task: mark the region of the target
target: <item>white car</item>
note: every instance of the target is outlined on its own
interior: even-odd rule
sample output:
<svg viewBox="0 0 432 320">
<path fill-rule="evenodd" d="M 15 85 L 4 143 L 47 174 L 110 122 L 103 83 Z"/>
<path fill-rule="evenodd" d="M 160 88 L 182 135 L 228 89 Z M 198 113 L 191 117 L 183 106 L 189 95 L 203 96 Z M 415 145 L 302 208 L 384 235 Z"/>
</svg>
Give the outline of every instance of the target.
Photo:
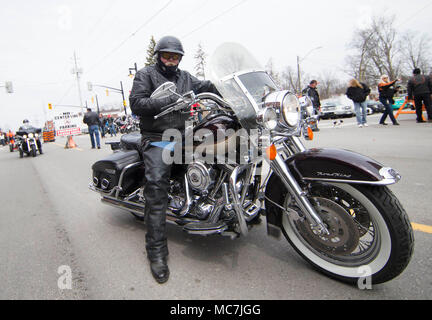
<svg viewBox="0 0 432 320">
<path fill-rule="evenodd" d="M 347 101 L 343 99 L 331 99 L 327 100 L 324 100 L 321 104 L 321 118 L 331 118 L 346 117 L 350 117 L 354 116 L 354 107 L 352 101 Z"/>
</svg>

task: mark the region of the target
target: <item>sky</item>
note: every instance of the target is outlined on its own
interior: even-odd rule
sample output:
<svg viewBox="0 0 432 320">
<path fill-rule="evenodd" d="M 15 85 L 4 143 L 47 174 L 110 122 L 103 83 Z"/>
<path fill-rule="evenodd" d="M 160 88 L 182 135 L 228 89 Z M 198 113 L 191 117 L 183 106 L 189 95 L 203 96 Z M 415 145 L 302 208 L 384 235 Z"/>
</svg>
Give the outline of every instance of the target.
<svg viewBox="0 0 432 320">
<path fill-rule="evenodd" d="M 296 56 L 301 57 L 301 70 L 314 77 L 330 72 L 342 78 L 347 77 L 343 70 L 345 57 L 348 53 L 347 45 L 356 29 L 364 27 L 374 14 L 394 15 L 397 29 L 429 33 L 432 28 L 432 0 L 367 0 L 359 1 L 347 0 L 305 1 L 255 0 L 64 0 L 0 0 L 0 86 L 4 86 L 5 81 L 13 81 L 14 93 L 10 94 L 0 87 L 0 128 L 16 130 L 24 118 L 39 126 L 59 112 L 78 112 L 79 108 L 66 106 L 80 104 L 77 81 L 72 72 L 76 54 L 78 67 L 82 69 L 80 87 L 83 103 L 95 109 L 91 97 L 97 94 L 100 105 L 121 103 L 122 99 L 120 94 L 112 92 L 107 97 L 104 88 L 95 86 L 91 92 L 87 90 L 87 82 L 119 88 L 122 80 L 127 99 L 134 80 L 127 75 L 136 62 L 139 68 L 143 68 L 150 39 L 153 35 L 156 40 L 166 35 L 177 36 L 182 42 L 186 53 L 179 67 L 194 74 L 194 55 L 200 43 L 208 56 L 223 42 L 238 42 L 251 51 L 264 67 L 271 57 L 275 69 L 280 71 L 288 66 L 296 67 Z M 53 110 L 48 110 L 48 102 L 54 105 Z"/>
</svg>

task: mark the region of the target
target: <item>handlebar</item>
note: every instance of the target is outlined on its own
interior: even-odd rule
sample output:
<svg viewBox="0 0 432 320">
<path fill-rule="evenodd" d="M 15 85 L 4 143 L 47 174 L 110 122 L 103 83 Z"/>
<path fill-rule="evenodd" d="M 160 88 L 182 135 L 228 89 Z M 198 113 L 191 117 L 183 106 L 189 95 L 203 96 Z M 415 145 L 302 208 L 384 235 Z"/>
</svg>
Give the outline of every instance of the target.
<svg viewBox="0 0 432 320">
<path fill-rule="evenodd" d="M 201 93 L 195 96 L 193 92 L 191 91 L 183 95 L 183 98 L 167 106 L 168 108 L 154 117 L 155 120 L 165 115 L 174 111 L 177 111 L 195 104 L 201 100 L 207 99 L 212 100 L 222 106 L 225 110 L 228 108 L 232 108 L 230 104 L 217 95 L 212 93 L 207 92 Z M 192 100 L 185 99 L 186 97 Z"/>
</svg>

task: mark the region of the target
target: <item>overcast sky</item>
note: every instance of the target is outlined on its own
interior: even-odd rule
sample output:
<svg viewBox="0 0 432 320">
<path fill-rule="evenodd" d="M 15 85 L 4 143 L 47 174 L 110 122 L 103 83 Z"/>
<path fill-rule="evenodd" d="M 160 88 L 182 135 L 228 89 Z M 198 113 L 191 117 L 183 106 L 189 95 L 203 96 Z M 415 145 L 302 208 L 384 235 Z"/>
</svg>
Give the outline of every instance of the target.
<svg viewBox="0 0 432 320">
<path fill-rule="evenodd" d="M 132 79 L 128 77 L 128 70 L 136 62 L 139 68 L 143 68 L 150 37 L 154 36 L 156 40 L 165 35 L 174 35 L 182 40 L 186 53 L 180 67 L 193 73 L 194 62 L 193 57 L 199 43 L 209 55 L 223 42 L 232 41 L 240 43 L 254 53 L 259 62 L 265 65 L 271 57 L 275 66 L 279 70 L 296 65 L 296 56 L 306 57 L 300 66 L 307 74 L 316 77 L 324 73 L 333 72 L 342 78 L 347 46 L 355 29 L 364 26 L 374 14 L 395 15 L 397 28 L 402 31 L 409 30 L 430 34 L 432 29 L 432 0 L 372 0 L 354 1 L 350 0 L 302 1 L 259 0 L 75 0 L 71 1 L 57 0 L 0 0 L 0 28 L 1 32 L 0 63 L 0 86 L 6 81 L 13 81 L 14 94 L 7 94 L 4 88 L 0 88 L 0 128 L 16 130 L 24 117 L 40 125 L 54 113 L 48 110 L 48 102 L 57 105 L 80 105 L 76 80 L 72 74 L 74 51 L 78 58 L 78 64 L 83 70 L 81 85 L 83 99 L 92 107 L 91 96 L 97 93 L 100 103 L 121 102 L 121 96 L 112 92 L 108 98 L 103 89 L 87 90 L 87 82 L 118 87 L 122 80 L 127 94 L 132 85 Z M 77 111 L 77 108 L 55 107 L 56 111 Z M 323 48 L 309 52 L 318 46 Z"/>
</svg>

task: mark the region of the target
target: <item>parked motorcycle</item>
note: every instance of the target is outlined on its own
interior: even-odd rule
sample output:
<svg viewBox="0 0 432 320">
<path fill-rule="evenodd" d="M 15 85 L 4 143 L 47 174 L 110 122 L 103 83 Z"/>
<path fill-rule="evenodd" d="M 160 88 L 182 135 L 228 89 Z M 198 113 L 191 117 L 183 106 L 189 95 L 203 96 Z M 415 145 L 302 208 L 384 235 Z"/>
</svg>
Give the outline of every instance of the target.
<svg viewBox="0 0 432 320">
<path fill-rule="evenodd" d="M 35 128 L 31 126 L 22 126 L 16 133 L 15 140 L 16 146 L 18 149 L 20 158 L 24 158 L 24 154 L 31 155 L 32 157 L 36 157 L 38 152 L 43 155 L 42 144 L 40 139 L 41 131 L 43 131 L 39 128 Z"/>
<path fill-rule="evenodd" d="M 227 43 L 218 48 L 208 64 L 209 68 L 206 72 L 223 97 L 210 93 L 177 95 L 174 83 L 167 83 L 156 89 L 152 97 L 159 98 L 174 94 L 180 99 L 154 118 L 177 112 L 191 113 L 189 108 L 198 103 L 205 118 L 192 116 L 180 141 L 168 139 L 159 144 L 166 149 L 167 158 L 181 150 L 182 162 L 174 164 L 169 191 L 170 200 L 167 221 L 176 224 L 189 234 L 229 236 L 233 239 L 246 235 L 265 215 L 268 235 L 278 237 L 282 234 L 301 256 L 318 270 L 331 277 L 353 284 L 363 277 L 370 276 L 373 284 L 386 282 L 396 277 L 407 267 L 413 252 L 414 238 L 409 218 L 399 201 L 388 187 L 402 178 L 394 169 L 385 166 L 370 158 L 350 151 L 324 148 L 306 149 L 301 139 L 311 113 L 303 116 L 298 98 L 288 91 L 279 90 L 273 80 L 256 62 L 246 49 L 237 44 Z M 145 200 L 143 196 L 144 168 L 140 150 L 140 134 L 123 135 L 120 142 L 112 144 L 113 154 L 93 164 L 93 180 L 88 187 L 102 196 L 102 203 L 131 212 L 137 219 L 144 220 Z M 182 161 L 189 156 L 194 155 L 191 161 Z"/>
</svg>

